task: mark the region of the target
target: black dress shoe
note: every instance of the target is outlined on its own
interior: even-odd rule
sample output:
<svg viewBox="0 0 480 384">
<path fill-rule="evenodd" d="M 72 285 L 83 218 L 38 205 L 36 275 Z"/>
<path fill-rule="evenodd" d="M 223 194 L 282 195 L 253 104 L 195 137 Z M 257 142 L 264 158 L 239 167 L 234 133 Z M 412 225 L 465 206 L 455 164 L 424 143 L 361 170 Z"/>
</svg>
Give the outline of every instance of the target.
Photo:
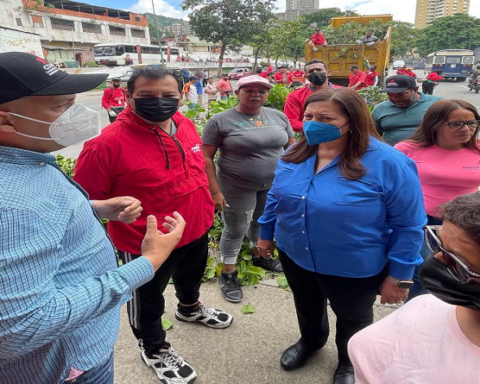
<svg viewBox="0 0 480 384">
<path fill-rule="evenodd" d="M 337 367 L 337 368 L 334 375 L 334 384 L 355 384 L 355 382 L 354 369 L 352 365 L 348 364 L 342 364 Z"/>
<path fill-rule="evenodd" d="M 305 345 L 303 342 L 299 341 L 298 342 L 286 349 L 283 353 L 281 359 L 281 366 L 284 370 L 289 371 L 294 370 L 304 365 L 309 358 L 315 350 L 313 350 Z"/>
</svg>

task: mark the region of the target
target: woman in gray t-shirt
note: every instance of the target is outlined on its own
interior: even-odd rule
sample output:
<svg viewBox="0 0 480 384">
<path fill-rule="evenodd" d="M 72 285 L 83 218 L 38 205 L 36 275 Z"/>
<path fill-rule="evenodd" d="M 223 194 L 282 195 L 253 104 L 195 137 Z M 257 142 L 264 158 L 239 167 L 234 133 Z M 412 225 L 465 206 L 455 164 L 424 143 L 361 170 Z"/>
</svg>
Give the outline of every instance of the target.
<svg viewBox="0 0 480 384">
<path fill-rule="evenodd" d="M 243 299 L 243 294 L 237 278 L 235 264 L 245 235 L 247 235 L 253 248 L 253 259 L 254 265 L 277 272 L 283 272 L 279 260 L 262 258 L 256 248 L 259 232 L 258 218 L 262 215 L 268 192 L 273 180 L 277 162 L 287 146 L 295 142 L 294 133 L 286 116 L 280 111 L 263 107 L 268 98 L 269 91 L 273 86 L 265 79 L 258 76 L 251 76 L 240 79 L 235 92 L 239 100 L 239 106 L 215 115 L 207 123 L 203 131 L 203 152 L 206 162 L 206 170 L 209 180 L 210 190 L 217 209 L 221 211 L 224 225 L 220 245 L 223 267 L 220 283 L 222 293 L 227 300 L 237 303 Z M 214 160 L 217 150 L 221 150 L 216 169 Z"/>
</svg>

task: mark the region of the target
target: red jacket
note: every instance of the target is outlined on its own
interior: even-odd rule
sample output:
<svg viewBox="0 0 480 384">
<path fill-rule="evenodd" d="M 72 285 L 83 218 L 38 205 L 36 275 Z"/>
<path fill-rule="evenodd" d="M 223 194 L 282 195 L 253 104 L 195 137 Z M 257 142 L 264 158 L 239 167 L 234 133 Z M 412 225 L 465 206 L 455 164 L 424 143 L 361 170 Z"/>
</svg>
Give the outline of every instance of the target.
<svg viewBox="0 0 480 384">
<path fill-rule="evenodd" d="M 303 132 L 303 120 L 305 111 L 304 106 L 305 102 L 309 96 L 313 93 L 312 89 L 308 85 L 296 90 L 288 95 L 284 108 L 284 113 L 289 120 L 294 131 L 299 133 Z M 329 87 L 336 89 L 337 88 L 343 88 L 337 85 L 329 84 Z"/>
<path fill-rule="evenodd" d="M 74 178 L 89 194 L 91 199 L 106 199 L 118 196 L 132 196 L 142 201 L 143 213 L 133 224 L 126 224 L 116 221 L 109 221 L 108 230 L 114 244 L 119 250 L 135 254 L 141 254 L 141 244 L 146 231 L 146 217 L 151 214 L 157 217 L 160 231 L 166 215 L 172 215 L 176 210 L 185 218 L 187 225 L 178 248 L 201 237 L 212 226 L 214 211 L 214 204 L 209 192 L 201 141 L 193 123 L 178 112 L 172 118 L 178 129 L 174 138 L 155 126 L 150 126 L 141 119 L 128 107 L 114 122 L 101 131 L 101 135 L 86 143 L 77 161 Z M 162 141 L 154 133 L 153 128 L 157 129 Z"/>
<path fill-rule="evenodd" d="M 379 75 L 377 71 L 371 72 L 372 71 L 367 71 L 366 74 L 366 82 L 367 86 L 373 86 L 375 82 L 375 77 L 378 77 Z"/>
<path fill-rule="evenodd" d="M 126 103 L 126 89 L 122 87 L 116 88 L 112 86 L 105 89 L 103 94 L 102 101 L 102 108 L 107 109 L 113 107 L 124 107 Z"/>
<path fill-rule="evenodd" d="M 368 87 L 367 86 L 367 77 L 365 73 L 365 72 L 360 71 L 356 74 L 351 73 L 349 76 L 349 87 L 353 86 L 359 82 L 363 82 L 360 85 L 353 89 L 358 90 Z"/>
<path fill-rule="evenodd" d="M 262 78 L 267 78 L 267 74 L 273 71 L 273 69 L 272 65 L 269 65 L 266 70 L 260 73 L 259 76 L 264 77 Z"/>
<path fill-rule="evenodd" d="M 326 39 L 323 33 L 318 34 L 314 33 L 311 38 L 312 41 L 314 45 L 319 46 L 326 44 Z"/>
<path fill-rule="evenodd" d="M 434 82 L 439 82 L 437 81 L 443 80 L 444 77 L 443 76 L 439 76 L 436 72 L 432 72 L 427 76 L 427 80 Z"/>
</svg>

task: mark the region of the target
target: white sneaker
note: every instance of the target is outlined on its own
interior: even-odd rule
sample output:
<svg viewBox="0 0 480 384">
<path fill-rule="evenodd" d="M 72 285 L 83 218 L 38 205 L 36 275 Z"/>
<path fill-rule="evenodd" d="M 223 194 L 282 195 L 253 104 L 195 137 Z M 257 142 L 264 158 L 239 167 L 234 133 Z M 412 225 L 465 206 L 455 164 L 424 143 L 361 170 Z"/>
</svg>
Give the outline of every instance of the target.
<svg viewBox="0 0 480 384">
<path fill-rule="evenodd" d="M 197 376 L 196 373 L 190 364 L 188 364 L 168 343 L 155 354 L 151 355 L 147 355 L 140 341 L 139 345 L 141 349 L 141 356 L 146 365 L 153 369 L 162 383 L 167 384 L 190 384 L 194 382 Z"/>
<path fill-rule="evenodd" d="M 231 315 L 223 311 L 206 306 L 200 303 L 200 304 L 197 310 L 187 314 L 182 313 L 178 310 L 176 311 L 175 316 L 177 320 L 187 322 L 199 322 L 209 327 L 214 328 L 226 328 L 232 324 L 233 318 Z"/>
</svg>

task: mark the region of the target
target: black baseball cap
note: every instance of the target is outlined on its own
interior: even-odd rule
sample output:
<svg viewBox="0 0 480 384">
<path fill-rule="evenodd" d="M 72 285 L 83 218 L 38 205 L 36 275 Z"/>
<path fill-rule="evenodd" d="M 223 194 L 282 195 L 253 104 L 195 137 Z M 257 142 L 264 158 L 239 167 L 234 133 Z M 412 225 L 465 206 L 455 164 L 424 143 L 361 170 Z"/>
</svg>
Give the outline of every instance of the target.
<svg viewBox="0 0 480 384">
<path fill-rule="evenodd" d="M 1 104 L 28 96 L 46 96 L 76 94 L 90 90 L 101 84 L 108 76 L 108 74 L 68 74 L 47 61 L 41 58 L 31 54 L 20 52 L 7 52 L 5 53 L 0 53 L 0 77 L 1 81 L 0 94 L 0 104 Z"/>
<path fill-rule="evenodd" d="M 352 65 L 350 68 L 350 70 L 359 69 L 359 66 L 357 65 Z"/>
<path fill-rule="evenodd" d="M 395 93 L 401 93 L 408 89 L 412 89 L 416 87 L 416 81 L 411 76 L 405 75 L 396 75 L 391 77 L 387 78 L 385 83 L 386 85 L 382 92 Z"/>
</svg>

